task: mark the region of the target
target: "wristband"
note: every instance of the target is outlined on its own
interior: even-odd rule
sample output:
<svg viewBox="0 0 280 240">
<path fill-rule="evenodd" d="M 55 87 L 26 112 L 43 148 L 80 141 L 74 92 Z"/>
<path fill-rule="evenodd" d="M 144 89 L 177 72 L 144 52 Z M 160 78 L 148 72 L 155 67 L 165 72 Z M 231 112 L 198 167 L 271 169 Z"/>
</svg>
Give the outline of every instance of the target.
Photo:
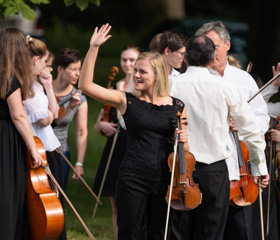
<svg viewBox="0 0 280 240">
<path fill-rule="evenodd" d="M 78 166 L 83 167 L 83 164 L 79 162 L 76 162 L 75 165 Z"/>
</svg>

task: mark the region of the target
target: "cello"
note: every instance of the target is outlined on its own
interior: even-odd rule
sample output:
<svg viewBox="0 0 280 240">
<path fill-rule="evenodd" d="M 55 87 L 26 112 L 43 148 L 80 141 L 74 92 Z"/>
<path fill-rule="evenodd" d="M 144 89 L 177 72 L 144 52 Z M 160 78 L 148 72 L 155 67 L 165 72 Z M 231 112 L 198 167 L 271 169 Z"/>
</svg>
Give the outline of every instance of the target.
<svg viewBox="0 0 280 240">
<path fill-rule="evenodd" d="M 28 210 L 30 226 L 30 239 L 32 240 L 45 239 L 43 240 L 53 239 L 57 239 L 61 234 L 63 230 L 64 224 L 64 214 L 62 206 L 60 201 L 57 196 L 57 192 L 52 189 L 49 183 L 48 177 L 46 173 L 42 167 L 36 169 L 32 168 L 32 158 L 31 154 L 27 149 L 27 170 L 28 178 L 27 176 L 28 190 Z M 41 141 L 38 137 L 34 137 L 35 142 L 38 150 L 44 162 L 44 166 L 48 168 L 48 164 L 45 150 L 43 145 Z"/>
<path fill-rule="evenodd" d="M 28 208 L 30 228 L 30 239 L 33 240 L 49 240 L 58 239 L 62 232 L 64 227 L 64 214 L 62 206 L 60 201 L 58 198 L 58 192 L 52 190 L 50 183 L 54 184 L 55 188 L 57 188 L 63 196 L 81 223 L 88 235 L 91 240 L 95 240 L 95 239 L 86 225 L 68 198 L 52 174 L 49 168 L 48 164 L 45 150 L 40 138 L 33 136 L 38 150 L 44 160 L 44 164 L 40 167 L 36 169 L 33 169 L 31 164 L 32 162 L 32 158 L 31 154 L 27 149 L 27 171 L 28 175 L 27 179 L 28 183 Z M 50 180 L 47 178 L 50 177 Z"/>
</svg>

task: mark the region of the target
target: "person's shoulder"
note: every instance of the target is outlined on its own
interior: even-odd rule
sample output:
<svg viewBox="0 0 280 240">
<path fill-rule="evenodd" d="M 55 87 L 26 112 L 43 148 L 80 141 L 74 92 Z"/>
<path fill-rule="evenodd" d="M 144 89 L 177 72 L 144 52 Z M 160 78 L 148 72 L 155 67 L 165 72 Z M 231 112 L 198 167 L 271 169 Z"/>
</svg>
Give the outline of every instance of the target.
<svg viewBox="0 0 280 240">
<path fill-rule="evenodd" d="M 236 67 L 229 65 L 228 64 L 227 69 L 228 73 L 233 75 L 234 76 L 238 75 L 243 77 L 244 78 L 251 79 L 249 80 L 254 80 L 252 76 L 249 73 L 242 69 L 240 69 Z"/>
</svg>

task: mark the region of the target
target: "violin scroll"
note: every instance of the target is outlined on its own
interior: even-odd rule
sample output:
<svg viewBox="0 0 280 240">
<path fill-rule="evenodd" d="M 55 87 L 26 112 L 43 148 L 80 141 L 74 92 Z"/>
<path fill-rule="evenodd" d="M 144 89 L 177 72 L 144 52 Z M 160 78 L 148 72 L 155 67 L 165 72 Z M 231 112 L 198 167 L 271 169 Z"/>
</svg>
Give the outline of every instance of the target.
<svg viewBox="0 0 280 240">
<path fill-rule="evenodd" d="M 110 105 L 104 104 L 103 106 L 104 112 L 103 121 L 110 122 L 111 122 L 112 118 L 112 107 Z M 119 71 L 119 70 L 116 66 L 112 66 L 114 67 L 111 67 L 111 74 L 110 74 L 108 79 L 109 79 L 107 87 L 108 89 L 111 88 L 111 80 L 112 82 Z"/>
</svg>

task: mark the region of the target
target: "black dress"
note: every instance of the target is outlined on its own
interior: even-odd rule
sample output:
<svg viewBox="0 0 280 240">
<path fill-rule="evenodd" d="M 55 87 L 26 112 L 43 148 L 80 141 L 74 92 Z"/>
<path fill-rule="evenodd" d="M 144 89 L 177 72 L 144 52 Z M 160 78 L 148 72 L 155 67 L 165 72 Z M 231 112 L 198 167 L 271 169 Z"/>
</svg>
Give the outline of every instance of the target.
<svg viewBox="0 0 280 240">
<path fill-rule="evenodd" d="M 115 196 L 117 178 L 118 174 L 118 170 L 122 160 L 124 156 L 125 151 L 127 142 L 126 130 L 123 128 L 121 126 L 117 137 L 112 156 L 108 169 L 101 195 L 104 196 Z M 108 138 L 105 146 L 103 152 L 102 156 L 97 172 L 93 187 L 93 192 L 97 193 L 98 194 L 103 177 L 108 160 L 109 155 L 111 150 L 115 134 L 114 136 L 108 137 Z M 113 118 L 115 118 L 114 122 L 117 123 L 117 121 L 115 117 Z M 113 114 L 114 117 L 117 114 Z"/>
<path fill-rule="evenodd" d="M 141 239 L 142 225 L 144 220 L 146 223 L 147 239 L 152 239 L 154 240 L 163 239 L 167 209 L 167 205 L 165 199 L 171 175 L 168 165 L 168 158 L 174 147 L 174 134 L 176 126 L 176 117 L 179 110 L 182 114 L 184 103 L 178 99 L 173 98 L 172 105 L 156 105 L 141 100 L 129 93 L 126 93 L 127 101 L 127 109 L 123 116 L 127 130 L 127 146 L 124 158 L 120 165 L 116 193 L 116 202 L 118 218 L 118 240 L 135 239 Z"/>
<path fill-rule="evenodd" d="M 29 226 L 28 217 L 27 186 L 26 157 L 26 145 L 12 121 L 6 99 L 15 91 L 21 86 L 15 77 L 12 82 L 12 86 L 11 90 L 7 95 L 5 100 L 0 98 L 0 199 L 0 233 L 1 239 L 10 240 L 14 240 L 21 239 L 19 240 L 29 239 L 28 230 Z"/>
</svg>

